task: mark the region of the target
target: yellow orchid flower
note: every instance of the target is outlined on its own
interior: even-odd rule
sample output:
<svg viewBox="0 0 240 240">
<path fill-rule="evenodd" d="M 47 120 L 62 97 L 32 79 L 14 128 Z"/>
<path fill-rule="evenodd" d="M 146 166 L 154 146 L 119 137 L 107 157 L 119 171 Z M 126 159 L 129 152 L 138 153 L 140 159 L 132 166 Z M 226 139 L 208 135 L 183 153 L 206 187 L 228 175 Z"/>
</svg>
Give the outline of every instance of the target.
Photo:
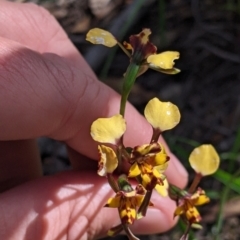
<svg viewBox="0 0 240 240">
<path fill-rule="evenodd" d="M 179 59 L 179 52 L 173 51 L 168 51 L 157 54 L 157 47 L 149 41 L 149 35 L 151 34 L 151 30 L 146 28 L 142 30 L 139 34 L 131 35 L 129 39 L 129 43 L 125 42 L 122 44 L 116 40 L 116 38 L 109 32 L 105 30 L 97 28 L 94 28 L 89 31 L 86 36 L 86 40 L 94 44 L 101 44 L 108 47 L 112 47 L 118 44 L 125 53 L 130 57 L 132 61 L 136 62 L 136 64 L 141 65 L 138 76 L 145 72 L 149 68 L 167 74 L 176 74 L 180 72 L 180 70 L 174 67 L 174 60 Z M 130 49 L 131 55 L 129 52 Z"/>
<path fill-rule="evenodd" d="M 145 144 L 141 146 L 135 147 L 132 151 L 130 161 L 129 161 L 132 166 L 130 167 L 128 176 L 131 178 L 140 176 L 141 177 L 143 186 L 148 190 L 151 190 L 156 187 L 157 184 L 162 185 L 164 185 L 163 181 L 166 177 L 162 174 L 166 169 L 168 164 L 167 163 L 169 159 L 169 158 L 166 153 L 164 147 L 159 143 L 153 143 L 151 144 Z"/>
<path fill-rule="evenodd" d="M 98 148 L 100 156 L 100 160 L 98 164 L 99 168 L 98 169 L 98 175 L 102 176 L 106 176 L 107 174 L 111 174 L 117 168 L 118 164 L 118 160 L 116 155 L 113 149 L 109 147 L 103 145 L 99 145 Z"/>
<path fill-rule="evenodd" d="M 108 118 L 100 118 L 96 120 L 92 123 L 90 133 L 93 139 L 98 142 L 103 143 L 108 143 L 116 145 L 121 137 L 124 133 L 126 130 L 126 123 L 122 115 L 118 114 Z"/>
<path fill-rule="evenodd" d="M 115 208 L 119 208 L 118 209 L 122 224 L 133 224 L 134 221 L 137 217 L 137 210 L 140 206 L 143 200 L 145 195 L 144 195 L 146 191 L 140 184 L 136 186 L 135 190 L 133 190 L 133 189 L 129 183 L 125 175 L 123 175 L 119 177 L 118 182 L 119 190 L 116 194 L 115 197 L 108 199 L 108 201 L 105 207 Z"/>
<path fill-rule="evenodd" d="M 208 144 L 204 144 L 194 149 L 190 155 L 189 160 L 191 166 L 195 171 L 197 173 L 203 176 L 211 175 L 211 174 L 215 173 L 219 166 L 220 162 L 220 158 L 215 149 L 212 145 Z"/>
<path fill-rule="evenodd" d="M 145 108 L 144 113 L 145 117 L 150 124 L 151 124 L 154 129 L 158 129 L 162 132 L 173 128 L 179 123 L 181 115 L 180 114 L 178 107 L 170 102 L 162 102 L 157 98 L 152 98 L 147 104 Z"/>
<path fill-rule="evenodd" d="M 117 208 L 119 209 L 119 213 L 121 220 L 124 224 L 133 224 L 133 223 L 137 216 L 137 209 L 141 204 L 141 203 L 143 200 L 144 196 L 140 195 L 137 195 L 135 191 L 129 192 L 131 193 L 118 192 L 114 198 L 110 198 L 105 206 L 106 207 Z"/>
<path fill-rule="evenodd" d="M 179 203 L 174 213 L 174 216 L 178 216 L 177 215 L 181 216 L 191 224 L 198 223 L 201 221 L 201 217 L 196 207 L 195 206 L 203 205 L 204 204 L 209 202 L 210 200 L 205 194 L 204 190 L 203 190 L 199 188 L 198 189 L 194 194 L 189 194 L 187 192 L 185 197 L 184 195 L 180 200 L 179 198 Z"/>
</svg>

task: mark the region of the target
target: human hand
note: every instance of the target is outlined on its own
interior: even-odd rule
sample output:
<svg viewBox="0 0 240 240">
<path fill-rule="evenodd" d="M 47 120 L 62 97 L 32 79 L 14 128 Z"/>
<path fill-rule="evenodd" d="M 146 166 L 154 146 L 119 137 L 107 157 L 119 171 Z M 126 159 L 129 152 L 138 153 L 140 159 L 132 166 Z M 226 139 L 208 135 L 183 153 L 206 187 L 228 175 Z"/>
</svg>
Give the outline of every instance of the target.
<svg viewBox="0 0 240 240">
<path fill-rule="evenodd" d="M 112 191 L 104 179 L 96 175 L 95 162 L 85 158 L 97 159 L 96 145 L 91 138 L 89 132 L 91 123 L 97 118 L 111 116 L 115 113 L 119 106 L 120 97 L 114 91 L 97 80 L 89 67 L 68 39 L 66 35 L 51 15 L 41 8 L 31 4 L 20 4 L 0 1 L 0 109 L 1 113 L 0 128 L 0 188 L 2 192 L 0 196 L 0 239 L 91 239 L 101 237 L 112 227 L 119 224 L 116 210 L 102 208 L 108 198 L 112 195 Z M 74 170 L 48 177 L 41 177 L 40 159 L 35 139 L 41 136 L 46 136 L 64 142 L 68 145 L 71 163 Z M 148 234 L 165 231 L 174 225 L 173 213 L 175 204 L 169 199 L 154 195 L 152 200 L 155 204 L 154 208 L 148 210 L 147 217 L 136 222 L 133 227 L 133 231 L 138 234 Z M 128 130 L 125 136 L 126 144 L 132 146 L 148 142 L 151 134 L 151 129 L 147 122 L 137 112 L 129 103 L 127 107 L 126 116 Z M 171 155 L 171 159 L 167 173 L 169 181 L 181 187 L 185 186 L 187 179 L 187 174 L 175 157 Z"/>
</svg>

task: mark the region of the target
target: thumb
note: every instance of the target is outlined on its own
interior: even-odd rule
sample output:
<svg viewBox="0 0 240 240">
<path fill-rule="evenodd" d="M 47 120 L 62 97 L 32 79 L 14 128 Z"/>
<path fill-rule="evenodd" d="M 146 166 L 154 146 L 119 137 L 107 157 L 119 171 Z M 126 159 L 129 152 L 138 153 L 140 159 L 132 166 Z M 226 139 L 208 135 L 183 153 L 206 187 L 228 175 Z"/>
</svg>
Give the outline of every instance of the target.
<svg viewBox="0 0 240 240">
<path fill-rule="evenodd" d="M 71 240 L 80 239 L 92 239 L 105 236 L 106 232 L 111 228 L 119 224 L 120 222 L 117 209 L 103 208 L 108 199 L 113 193 L 104 179 L 90 172 L 86 173 L 76 172 L 69 172 L 32 181 L 12 189 L 0 195 L 0 207 L 1 211 L 0 226 L 5 226 L 0 232 L 0 239 L 67 239 Z M 155 208 L 149 209 L 146 217 L 134 223 L 133 230 L 136 234 L 149 234 L 168 230 L 174 224 L 173 215 L 175 204 L 167 198 L 162 198 L 154 195 L 153 200 Z"/>
</svg>

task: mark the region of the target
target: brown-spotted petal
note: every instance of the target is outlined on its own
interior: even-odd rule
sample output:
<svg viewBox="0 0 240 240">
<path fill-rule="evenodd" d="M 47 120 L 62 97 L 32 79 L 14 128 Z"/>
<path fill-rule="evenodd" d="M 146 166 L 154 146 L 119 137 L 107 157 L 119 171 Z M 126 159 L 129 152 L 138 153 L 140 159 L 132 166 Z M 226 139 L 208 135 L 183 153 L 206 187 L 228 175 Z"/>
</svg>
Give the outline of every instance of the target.
<svg viewBox="0 0 240 240">
<path fill-rule="evenodd" d="M 163 185 L 158 184 L 155 186 L 155 190 L 162 196 L 164 197 L 168 196 L 168 189 L 169 185 L 167 179 L 163 180 Z"/>
<path fill-rule="evenodd" d="M 120 207 L 121 205 L 122 198 L 118 193 L 115 197 L 111 198 L 109 198 L 107 204 L 106 203 L 105 207 L 116 208 Z"/>
<path fill-rule="evenodd" d="M 151 30 L 146 28 L 145 28 L 138 34 L 130 36 L 130 41 L 129 41 L 132 48 L 132 59 L 137 63 L 142 63 L 143 60 L 146 60 L 149 55 L 155 54 L 157 50 L 156 46 L 152 44 L 149 40 L 149 35 L 151 34 Z"/>
<path fill-rule="evenodd" d="M 98 175 L 102 176 L 106 176 L 107 174 L 111 174 L 117 168 L 118 164 L 118 160 L 116 155 L 113 149 L 109 147 L 103 145 L 99 145 L 98 148 L 100 156 L 99 167 L 98 171 Z"/>
</svg>

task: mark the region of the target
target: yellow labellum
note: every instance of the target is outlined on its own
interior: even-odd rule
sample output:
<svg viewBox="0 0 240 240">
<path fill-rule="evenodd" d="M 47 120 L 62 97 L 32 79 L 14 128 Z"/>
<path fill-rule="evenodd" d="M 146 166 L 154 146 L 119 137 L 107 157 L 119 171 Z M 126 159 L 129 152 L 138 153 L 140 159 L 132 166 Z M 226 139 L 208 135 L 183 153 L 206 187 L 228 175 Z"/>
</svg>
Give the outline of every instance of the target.
<svg viewBox="0 0 240 240">
<path fill-rule="evenodd" d="M 168 196 L 168 189 L 169 185 L 167 179 L 166 179 L 163 181 L 164 185 L 157 184 L 155 187 L 155 189 L 160 195 L 164 197 Z"/>
<path fill-rule="evenodd" d="M 172 51 L 167 51 L 159 54 L 155 54 L 151 55 L 147 58 L 147 62 L 152 65 L 156 67 L 159 67 L 166 70 L 171 69 L 172 69 L 175 63 L 174 64 L 174 60 L 179 59 L 180 54 L 178 53 L 180 52 Z"/>
<path fill-rule="evenodd" d="M 145 108 L 144 113 L 145 117 L 150 124 L 151 124 L 154 129 L 159 129 L 162 131 L 168 130 L 173 128 L 179 123 L 180 119 L 180 113 L 178 107 L 170 102 L 162 102 L 158 99 L 157 98 L 153 98 L 153 99 L 149 101 Z"/>
<path fill-rule="evenodd" d="M 88 32 L 86 36 L 86 40 L 94 44 L 101 44 L 108 47 L 112 47 L 116 45 L 117 43 L 117 42 L 114 36 L 109 32 L 99 28 L 93 28 Z"/>
<path fill-rule="evenodd" d="M 94 121 L 91 126 L 91 129 L 90 133 L 93 139 L 98 142 L 102 143 L 106 143 L 117 144 L 118 139 L 119 140 L 126 130 L 126 123 L 124 118 L 119 114 L 118 114 L 108 118 L 100 118 Z"/>
<path fill-rule="evenodd" d="M 195 172 L 200 174 L 203 176 L 210 175 L 214 173 L 218 169 L 220 161 L 220 159 L 214 147 L 210 144 L 204 144 L 206 145 L 202 145 L 194 149 L 190 155 L 189 160 L 191 166 L 195 171 Z"/>
<path fill-rule="evenodd" d="M 112 148 L 103 145 L 99 145 L 98 148 L 100 156 L 99 167 L 98 171 L 98 175 L 103 176 L 105 176 L 109 173 L 113 173 L 113 171 L 117 168 L 118 164 L 118 160 L 116 155 Z"/>
</svg>

